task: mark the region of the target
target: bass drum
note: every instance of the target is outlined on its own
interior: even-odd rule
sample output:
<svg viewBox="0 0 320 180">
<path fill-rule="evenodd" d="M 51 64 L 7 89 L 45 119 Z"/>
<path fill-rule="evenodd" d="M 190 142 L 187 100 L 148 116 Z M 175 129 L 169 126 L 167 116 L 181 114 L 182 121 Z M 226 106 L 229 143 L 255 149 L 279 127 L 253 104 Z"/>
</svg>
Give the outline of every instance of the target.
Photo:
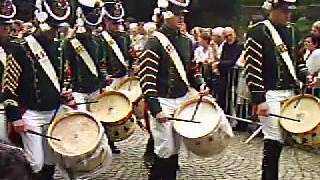
<svg viewBox="0 0 320 180">
<path fill-rule="evenodd" d="M 120 82 L 114 89 L 120 92 L 121 92 L 127 96 L 133 104 L 134 113 L 138 119 L 143 119 L 144 117 L 144 101 L 142 97 L 142 90 L 140 86 L 140 82 L 138 77 L 134 76 L 135 77 L 129 77 Z"/>
<path fill-rule="evenodd" d="M 64 171 L 73 178 L 83 176 L 89 174 L 98 172 L 111 164 L 112 158 L 111 150 L 108 144 L 108 140 L 104 134 L 104 130 L 100 122 L 97 121 L 91 114 L 83 112 L 74 111 L 68 112 L 60 116 L 49 126 L 48 135 L 62 140 L 59 141 L 48 139 L 49 146 L 53 149 L 59 168 Z"/>
<path fill-rule="evenodd" d="M 283 116 L 300 120 L 300 122 L 292 121 L 284 119 L 280 119 L 280 123 L 283 128 L 287 131 L 289 135 L 295 142 L 299 144 L 313 147 L 319 149 L 320 147 L 320 119 L 317 112 L 320 112 L 320 101 L 317 97 L 310 95 L 305 95 L 301 96 L 295 96 L 285 102 L 282 107 L 281 114 Z"/>
<path fill-rule="evenodd" d="M 132 135 L 135 129 L 135 117 L 133 113 L 133 109 L 131 101 L 129 100 L 127 96 L 120 92 L 114 91 L 108 91 L 101 94 L 97 97 L 97 103 L 90 104 L 89 109 L 102 124 L 105 128 L 109 138 L 113 142 L 118 142 L 126 139 Z"/>
<path fill-rule="evenodd" d="M 233 136 L 231 127 L 230 125 L 224 116 L 223 112 L 212 99 L 202 99 L 197 112 L 194 118 L 194 121 L 198 121 L 201 123 L 194 123 L 175 121 L 174 126 L 175 131 L 183 137 L 183 141 L 187 149 L 196 155 L 203 157 L 209 157 L 221 153 L 228 145 L 230 137 Z M 195 98 L 186 102 L 179 107 L 174 115 L 175 118 L 183 119 L 187 120 L 191 118 L 194 111 L 199 100 L 199 98 Z"/>
</svg>

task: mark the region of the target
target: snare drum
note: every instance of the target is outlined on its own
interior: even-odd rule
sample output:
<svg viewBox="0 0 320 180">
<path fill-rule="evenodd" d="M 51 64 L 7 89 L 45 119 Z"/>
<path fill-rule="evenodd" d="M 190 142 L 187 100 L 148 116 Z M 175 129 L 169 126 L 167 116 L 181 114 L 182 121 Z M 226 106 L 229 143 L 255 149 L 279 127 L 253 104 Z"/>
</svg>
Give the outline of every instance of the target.
<svg viewBox="0 0 320 180">
<path fill-rule="evenodd" d="M 69 176 L 82 176 L 87 174 L 96 173 L 110 164 L 112 159 L 111 151 L 101 123 L 96 120 L 93 116 L 87 113 L 83 112 L 72 111 L 58 117 L 50 126 L 48 130 L 48 135 L 62 140 L 59 141 L 48 139 L 48 143 L 53 150 L 59 166 L 63 171 L 66 171 Z"/>
<path fill-rule="evenodd" d="M 175 131 L 183 137 L 183 141 L 187 149 L 193 153 L 199 156 L 204 157 L 208 157 L 213 155 L 218 154 L 224 150 L 227 146 L 229 142 L 229 136 L 222 130 L 220 126 L 222 122 L 221 113 L 217 108 L 217 104 L 211 99 L 202 99 L 197 112 L 195 116 L 194 121 L 200 121 L 200 124 L 194 123 L 182 122 L 178 121 L 174 122 L 174 127 Z M 187 120 L 191 118 L 197 104 L 200 98 L 195 98 L 186 102 L 179 107 L 173 117 Z"/>
<path fill-rule="evenodd" d="M 301 96 L 297 96 L 293 97 L 283 104 L 281 112 L 282 117 L 283 116 L 301 120 L 297 122 L 284 119 L 280 119 L 280 124 L 289 134 L 296 143 L 300 144 L 320 148 L 320 119 L 317 113 L 320 113 L 320 101 L 317 97 L 310 95 L 305 95 Z"/>
<path fill-rule="evenodd" d="M 144 101 L 142 97 L 142 90 L 140 86 L 140 82 L 138 77 L 128 77 L 119 83 L 115 88 L 115 90 L 119 91 L 125 94 L 130 100 L 133 104 L 134 112 L 137 118 L 139 119 L 143 119 L 144 117 Z"/>
<path fill-rule="evenodd" d="M 114 91 L 108 91 L 98 95 L 97 99 L 97 103 L 90 104 L 89 109 L 102 124 L 105 128 L 107 132 L 108 136 L 112 142 L 116 142 L 121 141 L 126 139 L 134 133 L 135 127 L 135 117 L 133 114 L 133 109 L 131 101 L 129 100 L 127 96 L 120 92 Z"/>
</svg>

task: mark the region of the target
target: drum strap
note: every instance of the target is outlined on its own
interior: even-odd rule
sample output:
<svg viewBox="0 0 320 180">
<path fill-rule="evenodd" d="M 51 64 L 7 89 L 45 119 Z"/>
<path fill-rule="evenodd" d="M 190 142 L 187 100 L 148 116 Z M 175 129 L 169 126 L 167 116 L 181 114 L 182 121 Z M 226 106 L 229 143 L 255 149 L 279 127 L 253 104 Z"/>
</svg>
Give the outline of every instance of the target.
<svg viewBox="0 0 320 180">
<path fill-rule="evenodd" d="M 175 48 L 170 41 L 163 33 L 156 31 L 154 33 L 153 31 L 153 36 L 157 38 L 160 42 L 160 43 L 163 47 L 170 58 L 173 62 L 176 68 L 177 69 L 180 76 L 184 82 L 189 88 L 190 86 L 189 81 L 188 81 L 186 72 L 183 65 L 180 57 L 178 53 Z"/>
<path fill-rule="evenodd" d="M 107 31 L 104 31 L 101 33 L 105 41 L 113 51 L 122 64 L 122 65 L 126 67 L 126 64 L 124 56 L 122 52 L 117 43 Z"/>
<path fill-rule="evenodd" d="M 60 84 L 55 70 L 45 51 L 36 39 L 31 35 L 28 36 L 24 38 L 26 41 L 29 47 L 35 58 L 37 58 L 38 61 L 40 65 L 43 69 L 46 74 L 52 82 L 59 93 L 60 91 Z"/>
<path fill-rule="evenodd" d="M 92 74 L 98 77 L 98 73 L 97 69 L 93 60 L 88 52 L 78 39 L 74 38 L 70 41 L 70 42 L 76 53 L 81 57 L 83 61 L 87 66 Z"/>
<path fill-rule="evenodd" d="M 279 34 L 275 28 L 268 19 L 264 21 L 260 22 L 266 25 L 266 26 L 269 30 L 271 34 L 271 36 L 276 46 L 276 48 L 280 54 L 285 63 L 286 64 L 291 75 L 294 79 L 296 81 L 298 81 L 298 79 L 296 75 L 295 69 L 293 65 L 292 61 L 287 48 L 285 44 L 283 42 Z"/>
</svg>

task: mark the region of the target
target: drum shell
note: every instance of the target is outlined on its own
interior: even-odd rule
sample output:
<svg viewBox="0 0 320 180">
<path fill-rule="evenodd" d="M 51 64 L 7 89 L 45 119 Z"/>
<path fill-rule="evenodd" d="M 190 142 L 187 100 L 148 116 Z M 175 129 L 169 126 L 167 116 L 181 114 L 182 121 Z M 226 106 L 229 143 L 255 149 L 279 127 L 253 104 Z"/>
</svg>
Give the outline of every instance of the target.
<svg viewBox="0 0 320 180">
<path fill-rule="evenodd" d="M 117 124 L 111 123 L 102 122 L 102 124 L 105 129 L 107 134 L 108 134 L 109 140 L 113 142 L 117 142 L 122 141 L 130 137 L 134 132 L 136 125 L 136 119 L 134 115 L 132 114 L 131 113 L 131 117 L 126 118 L 121 121 L 117 122 Z"/>
<path fill-rule="evenodd" d="M 111 150 L 108 144 L 108 140 L 105 135 L 104 135 L 96 150 L 90 154 L 89 154 L 84 158 L 83 156 L 82 158 L 68 157 L 63 156 L 60 154 L 55 152 L 56 157 L 56 161 L 59 167 L 62 171 L 66 171 L 67 174 L 71 174 L 74 176 L 78 177 L 86 175 L 93 173 L 97 173 L 100 169 L 108 167 L 111 164 L 112 160 L 112 155 Z"/>
<path fill-rule="evenodd" d="M 191 138 L 192 137 L 186 137 L 182 135 L 182 134 L 178 132 L 176 126 L 174 126 L 177 133 L 182 137 L 184 144 L 187 149 L 188 150 L 194 154 L 203 157 L 208 157 L 221 153 L 227 146 L 229 142 L 230 136 L 229 136 L 224 132 L 220 129 L 221 119 L 216 120 L 218 121 L 216 126 L 212 128 L 211 132 L 207 133 L 203 136 Z M 183 110 L 186 107 L 190 104 L 194 103 L 199 101 L 199 98 L 195 98 L 188 101 L 181 105 L 178 109 L 175 114 L 176 118 Z M 217 107 L 217 103 L 216 105 L 213 99 L 206 98 L 208 99 L 203 99 L 202 101 L 210 104 L 213 106 Z M 199 108 L 201 107 L 200 105 Z"/>
<path fill-rule="evenodd" d="M 286 120 L 280 119 L 280 123 L 282 127 L 286 130 L 286 134 L 298 144 L 313 147 L 311 148 L 319 149 L 320 147 L 320 123 L 318 123 L 318 119 L 315 119 L 314 124 L 312 122 L 314 128 L 309 128 L 302 132 L 296 132 L 290 131 L 286 125 L 286 123 L 291 123 Z M 300 96 L 295 96 L 289 99 L 285 102 L 282 104 L 281 115 L 290 107 L 290 104 L 294 103 L 300 99 L 312 99 L 317 106 L 319 106 L 320 100 L 314 96 L 305 94 L 306 95 Z M 302 110 L 304 110 L 305 111 L 311 109 L 311 111 L 307 113 L 315 113 L 313 108 L 312 110 L 312 108 L 308 106 L 308 108 Z M 303 127 L 304 124 L 299 125 Z"/>
<path fill-rule="evenodd" d="M 183 137 L 183 141 L 187 149 L 196 155 L 203 157 L 210 157 L 214 155 L 219 154 L 228 146 L 230 138 L 224 133 L 222 131 L 218 130 L 219 131 L 213 132 L 203 137 L 192 139 Z"/>
<path fill-rule="evenodd" d="M 136 124 L 135 122 L 136 118 L 133 113 L 134 113 L 132 104 L 131 103 L 127 114 L 123 117 L 114 122 L 108 122 L 101 119 L 98 120 L 102 123 L 102 124 L 110 141 L 115 142 L 123 141 L 124 140 L 130 137 L 133 133 L 135 129 Z M 123 98 L 125 98 L 128 102 L 132 103 L 129 99 L 124 93 L 115 91 L 108 91 L 101 94 L 97 97 L 97 101 L 101 101 L 99 99 L 102 97 L 110 95 L 118 95 Z M 98 113 L 100 112 L 94 110 L 93 106 L 88 107 L 92 113 Z"/>
<path fill-rule="evenodd" d="M 133 76 L 135 77 L 129 77 L 125 79 L 118 84 L 116 85 L 115 89 L 120 92 L 121 92 L 127 96 L 133 104 L 134 112 L 134 113 L 138 119 L 143 119 L 144 117 L 144 101 L 142 97 L 142 91 L 140 87 L 140 84 L 139 77 Z M 126 86 L 124 85 L 131 82 L 129 81 L 134 82 L 134 81 L 138 82 L 138 88 L 140 89 L 139 92 L 130 92 L 130 90 L 122 87 Z"/>
<path fill-rule="evenodd" d="M 100 168 L 101 164 L 110 164 L 112 159 L 111 150 L 108 144 L 108 140 L 104 133 L 104 129 L 101 123 L 95 119 L 91 114 L 84 112 L 75 111 L 71 111 L 63 114 L 56 119 L 54 121 L 50 126 L 48 131 L 48 135 L 51 136 L 55 126 L 61 120 L 71 115 L 80 115 L 82 114 L 88 116 L 97 123 L 99 130 L 99 135 L 96 144 L 89 151 L 82 154 L 76 155 L 72 155 L 66 154 L 54 148 L 52 140 L 48 140 L 50 146 L 53 150 L 58 165 L 61 169 L 66 171 L 71 174 L 79 176 L 93 172 Z"/>
<path fill-rule="evenodd" d="M 134 112 L 135 116 L 136 114 L 137 119 L 144 119 L 144 113 L 145 109 L 144 108 L 144 104 L 145 102 L 143 98 L 140 98 L 137 102 L 133 104 Z"/>
</svg>

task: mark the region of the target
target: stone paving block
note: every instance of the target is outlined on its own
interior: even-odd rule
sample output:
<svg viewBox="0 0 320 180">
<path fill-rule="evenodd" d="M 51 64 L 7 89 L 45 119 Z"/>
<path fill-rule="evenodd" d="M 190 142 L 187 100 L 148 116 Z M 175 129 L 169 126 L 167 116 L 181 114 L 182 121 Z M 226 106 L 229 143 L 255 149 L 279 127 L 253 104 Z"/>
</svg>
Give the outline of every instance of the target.
<svg viewBox="0 0 320 180">
<path fill-rule="evenodd" d="M 181 153 L 179 158 L 179 162 L 181 169 L 178 173 L 178 180 L 259 180 L 261 173 L 260 166 L 261 168 L 262 150 L 263 145 L 261 138 L 255 138 L 249 145 L 244 143 L 249 134 L 243 133 L 236 133 L 236 137 L 232 139 L 227 149 L 221 154 L 208 158 L 194 158 L 189 157 L 185 149 L 181 147 Z M 147 180 L 148 171 L 144 166 L 142 157 L 145 150 L 145 144 L 147 143 L 148 135 L 140 129 L 138 127 L 134 134 L 128 139 L 116 144 L 122 149 L 122 154 L 113 156 L 113 161 L 110 168 L 100 175 L 93 175 L 90 180 Z M 310 153 L 306 151 L 291 147 L 285 147 L 281 156 L 280 165 L 281 180 L 312 180 L 320 180 L 320 158 L 319 154 Z M 57 170 L 56 177 L 57 180 L 63 180 L 61 173 Z"/>
</svg>

